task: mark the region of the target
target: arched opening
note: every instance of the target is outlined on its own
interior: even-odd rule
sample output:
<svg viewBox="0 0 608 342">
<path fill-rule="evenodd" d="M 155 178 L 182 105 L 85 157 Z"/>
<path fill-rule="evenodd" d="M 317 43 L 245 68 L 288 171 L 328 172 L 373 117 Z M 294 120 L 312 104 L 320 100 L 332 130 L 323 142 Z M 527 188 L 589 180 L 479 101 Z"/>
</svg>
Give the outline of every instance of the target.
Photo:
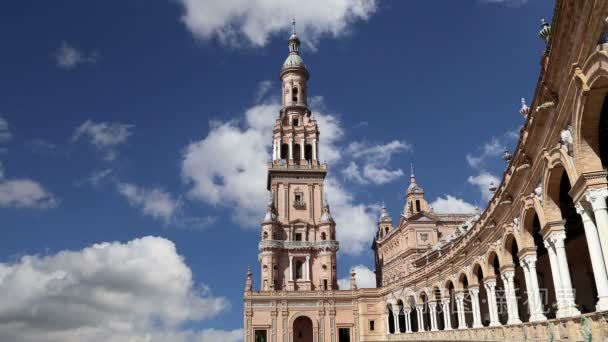
<svg viewBox="0 0 608 342">
<path fill-rule="evenodd" d="M 419 323 L 423 327 L 425 331 L 429 331 L 431 328 L 430 319 L 429 298 L 426 293 L 423 292 L 420 297 L 420 301 L 423 306 L 422 307 L 422 311 L 423 321 Z"/>
<path fill-rule="evenodd" d="M 305 158 L 309 163 L 311 162 L 313 158 L 312 157 L 312 150 L 313 152 L 312 145 L 310 144 L 306 144 L 305 147 Z"/>
<path fill-rule="evenodd" d="M 440 331 L 445 329 L 445 322 L 443 312 L 443 305 L 441 305 L 441 293 L 439 287 L 434 287 L 433 290 L 431 297 L 434 302 L 435 300 L 436 306 L 436 315 L 437 327 Z"/>
<path fill-rule="evenodd" d="M 599 121 L 599 145 L 600 157 L 603 169 L 608 169 L 608 96 L 606 96 L 603 103 Z"/>
<path fill-rule="evenodd" d="M 399 331 L 400 333 L 404 333 L 406 330 L 405 316 L 404 309 L 404 305 L 402 300 L 398 300 L 397 302 L 398 314 L 398 318 L 397 316 L 398 321 Z"/>
<path fill-rule="evenodd" d="M 301 145 L 299 144 L 295 144 L 294 147 L 294 152 L 293 150 L 294 155 L 293 157 L 295 162 L 298 163 L 300 162 L 301 158 Z"/>
<path fill-rule="evenodd" d="M 455 294 L 455 287 L 452 281 L 448 281 L 447 285 L 446 286 L 446 291 L 448 295 L 450 300 L 449 311 L 450 321 L 451 325 L 450 328 L 454 329 L 456 328 L 458 323 L 457 322 L 456 303 Z"/>
<path fill-rule="evenodd" d="M 525 231 L 533 238 L 534 246 L 536 246 L 537 258 L 536 268 L 542 309 L 548 319 L 556 318 L 557 307 L 556 298 L 556 294 L 552 276 L 551 267 L 548 252 L 544 244 L 542 235 L 540 221 L 536 213 L 534 211 L 529 220 L 530 222 L 525 223 L 526 227 Z"/>
<path fill-rule="evenodd" d="M 296 318 L 293 324 L 293 342 L 313 342 L 313 325 L 311 319 L 305 316 L 301 316 Z"/>
<path fill-rule="evenodd" d="M 500 265 L 498 257 L 495 252 L 492 252 L 488 260 L 488 266 L 493 272 L 495 276 L 496 283 L 495 290 L 497 307 L 498 319 L 501 324 L 505 325 L 508 320 L 508 312 L 507 308 L 505 292 L 504 288 L 504 284 L 500 276 Z"/>
<path fill-rule="evenodd" d="M 303 262 L 299 260 L 297 261 L 296 262 L 296 280 L 304 279 L 303 278 Z"/>
<path fill-rule="evenodd" d="M 465 314 L 464 313 L 465 319 L 465 323 L 467 327 L 473 327 L 473 314 L 471 298 L 470 294 L 468 290 L 469 286 L 469 282 L 467 277 L 465 274 L 461 274 L 459 278 L 460 286 L 464 293 L 463 309 Z"/>
<path fill-rule="evenodd" d="M 420 200 L 416 200 L 415 205 L 416 203 L 416 212 L 420 212 L 421 210 Z"/>
<path fill-rule="evenodd" d="M 490 321 L 489 306 L 487 291 L 484 285 L 483 280 L 484 276 L 483 271 L 480 265 L 476 264 L 473 268 L 472 273 L 473 271 L 473 276 L 477 279 L 477 283 L 479 286 L 479 304 L 481 321 L 484 326 L 489 326 Z"/>
<path fill-rule="evenodd" d="M 411 327 L 410 327 L 412 332 L 417 332 L 419 327 L 418 316 L 416 309 L 416 303 L 414 297 L 410 296 L 407 300 L 409 308 L 410 308 L 410 315 Z"/>
<path fill-rule="evenodd" d="M 264 231 L 263 236 L 263 240 L 267 240 L 268 238 L 268 232 L 266 231 Z"/>
<path fill-rule="evenodd" d="M 289 149 L 289 145 L 287 144 L 282 144 L 281 146 L 280 155 L 280 159 L 285 160 L 287 160 L 289 156 L 288 155 Z"/>
<path fill-rule="evenodd" d="M 572 285 L 575 290 L 575 302 L 581 313 L 586 313 L 594 311 L 595 303 L 597 296 L 597 291 L 591 264 L 586 237 L 581 217 L 577 213 L 572 200 L 569 194 L 571 187 L 567 174 L 563 171 L 561 177 L 559 192 L 559 206 L 562 217 L 565 222 L 566 237 L 565 242 L 566 252 Z"/>
<path fill-rule="evenodd" d="M 293 87 L 292 92 L 292 101 L 294 102 L 298 102 L 298 89 L 297 87 Z"/>
<path fill-rule="evenodd" d="M 388 234 L 389 232 L 389 227 L 385 227 L 385 234 Z"/>
<path fill-rule="evenodd" d="M 519 317 L 522 322 L 528 322 L 530 317 L 529 303 L 527 290 L 525 280 L 524 270 L 521 266 L 518 254 L 519 250 L 515 239 L 512 235 L 508 237 L 506 245 L 506 250 L 511 252 L 510 253 L 514 268 L 514 288 L 517 300 Z"/>
<path fill-rule="evenodd" d="M 388 303 L 390 304 L 387 304 L 388 325 L 388 330 L 389 334 L 394 334 L 395 332 L 395 318 L 393 312 L 392 304 Z"/>
<path fill-rule="evenodd" d="M 321 234 L 321 240 L 326 240 L 326 234 L 327 233 L 323 232 Z"/>
</svg>

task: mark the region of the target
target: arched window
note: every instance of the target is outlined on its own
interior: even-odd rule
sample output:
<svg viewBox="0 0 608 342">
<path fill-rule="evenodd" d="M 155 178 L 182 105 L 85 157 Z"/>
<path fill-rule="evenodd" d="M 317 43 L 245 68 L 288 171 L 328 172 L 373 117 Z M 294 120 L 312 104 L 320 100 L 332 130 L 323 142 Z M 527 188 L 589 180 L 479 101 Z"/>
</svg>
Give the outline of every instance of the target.
<svg viewBox="0 0 608 342">
<path fill-rule="evenodd" d="M 326 234 L 327 233 L 323 232 L 321 234 L 321 240 L 326 240 Z"/>
<path fill-rule="evenodd" d="M 310 144 L 306 144 L 305 147 L 305 158 L 309 163 L 312 159 L 312 145 Z"/>
<path fill-rule="evenodd" d="M 299 162 L 301 159 L 301 145 L 299 144 L 295 144 L 293 153 L 294 153 L 293 159 L 297 162 Z"/>
<path fill-rule="evenodd" d="M 268 238 L 268 232 L 264 231 L 263 236 L 263 240 L 267 240 Z"/>
<path fill-rule="evenodd" d="M 294 102 L 298 102 L 298 88 L 296 87 L 295 86 L 292 90 L 292 101 Z"/>
<path fill-rule="evenodd" d="M 303 265 L 302 261 L 296 261 L 296 279 L 302 279 L 303 277 Z"/>
<path fill-rule="evenodd" d="M 385 227 L 385 234 L 388 234 L 389 232 L 389 227 Z"/>
<path fill-rule="evenodd" d="M 416 212 L 420 212 L 421 211 L 420 202 L 419 200 L 416 200 Z"/>
<path fill-rule="evenodd" d="M 289 145 L 287 144 L 282 144 L 281 147 L 280 159 L 281 159 L 285 160 L 289 158 L 288 157 Z"/>
</svg>

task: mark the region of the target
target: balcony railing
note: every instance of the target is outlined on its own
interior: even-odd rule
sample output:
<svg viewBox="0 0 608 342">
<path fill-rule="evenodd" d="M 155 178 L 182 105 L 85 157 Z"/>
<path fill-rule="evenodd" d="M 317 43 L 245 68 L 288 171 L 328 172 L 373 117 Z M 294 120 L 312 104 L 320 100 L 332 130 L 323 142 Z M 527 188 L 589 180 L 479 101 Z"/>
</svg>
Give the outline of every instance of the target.
<svg viewBox="0 0 608 342">
<path fill-rule="evenodd" d="M 287 169 L 294 170 L 327 170 L 327 163 L 321 163 L 316 165 L 312 163 L 295 164 L 290 164 L 283 162 L 285 161 L 277 160 L 275 161 L 269 161 L 268 164 L 269 169 L 276 170 L 283 170 Z"/>
<path fill-rule="evenodd" d="M 318 241 L 314 242 L 310 241 L 292 241 L 270 240 L 264 240 L 259 243 L 259 250 L 271 248 L 294 249 L 320 248 L 338 249 L 339 245 L 337 241 L 329 241 L 331 240 L 323 241 Z"/>
</svg>

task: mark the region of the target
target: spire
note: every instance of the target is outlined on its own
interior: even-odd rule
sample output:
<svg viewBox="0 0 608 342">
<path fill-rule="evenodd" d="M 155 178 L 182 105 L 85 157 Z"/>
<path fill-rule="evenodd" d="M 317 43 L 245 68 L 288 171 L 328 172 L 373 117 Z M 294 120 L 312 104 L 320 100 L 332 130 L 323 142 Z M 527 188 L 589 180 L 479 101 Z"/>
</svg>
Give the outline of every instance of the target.
<svg viewBox="0 0 608 342">
<path fill-rule="evenodd" d="M 245 291 L 247 292 L 251 292 L 253 290 L 252 283 L 252 273 L 250 268 L 249 266 L 246 275 Z"/>
<path fill-rule="evenodd" d="M 332 216 L 331 215 L 329 206 L 326 199 L 325 198 L 325 203 L 322 210 L 322 214 L 320 220 L 321 223 L 334 222 L 334 220 Z"/>
<path fill-rule="evenodd" d="M 423 192 L 423 190 L 422 188 L 418 186 L 414 172 L 413 164 L 411 164 L 410 167 L 411 171 L 410 180 L 410 184 L 408 188 L 408 193 L 413 192 Z"/>
<path fill-rule="evenodd" d="M 521 99 L 521 103 L 520 114 L 524 116 L 525 117 L 527 117 L 530 112 L 530 109 L 527 104 L 525 98 L 522 97 Z"/>
<path fill-rule="evenodd" d="M 391 217 L 390 217 L 387 209 L 385 206 L 384 202 L 383 201 L 382 206 L 380 212 L 379 222 L 390 222 L 392 221 Z"/>
<path fill-rule="evenodd" d="M 296 22 L 294 17 L 294 19 L 292 19 L 292 33 L 289 39 L 290 54 L 291 53 L 293 53 L 298 54 L 298 53 L 300 42 L 299 38 L 297 36 L 295 26 Z"/>
<path fill-rule="evenodd" d="M 296 27 L 296 22 L 295 18 L 292 18 L 292 34 L 294 35 L 296 34 L 295 25 Z"/>
</svg>

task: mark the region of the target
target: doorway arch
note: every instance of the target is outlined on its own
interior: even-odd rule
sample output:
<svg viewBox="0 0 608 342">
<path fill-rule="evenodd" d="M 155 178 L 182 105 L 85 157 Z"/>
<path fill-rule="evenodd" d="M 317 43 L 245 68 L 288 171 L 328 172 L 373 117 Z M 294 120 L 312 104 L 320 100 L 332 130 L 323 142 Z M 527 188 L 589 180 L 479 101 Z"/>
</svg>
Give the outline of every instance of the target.
<svg viewBox="0 0 608 342">
<path fill-rule="evenodd" d="M 292 329 L 293 327 L 293 342 L 314 342 L 313 335 L 313 321 L 308 317 L 303 315 L 297 317 L 293 322 Z"/>
</svg>

